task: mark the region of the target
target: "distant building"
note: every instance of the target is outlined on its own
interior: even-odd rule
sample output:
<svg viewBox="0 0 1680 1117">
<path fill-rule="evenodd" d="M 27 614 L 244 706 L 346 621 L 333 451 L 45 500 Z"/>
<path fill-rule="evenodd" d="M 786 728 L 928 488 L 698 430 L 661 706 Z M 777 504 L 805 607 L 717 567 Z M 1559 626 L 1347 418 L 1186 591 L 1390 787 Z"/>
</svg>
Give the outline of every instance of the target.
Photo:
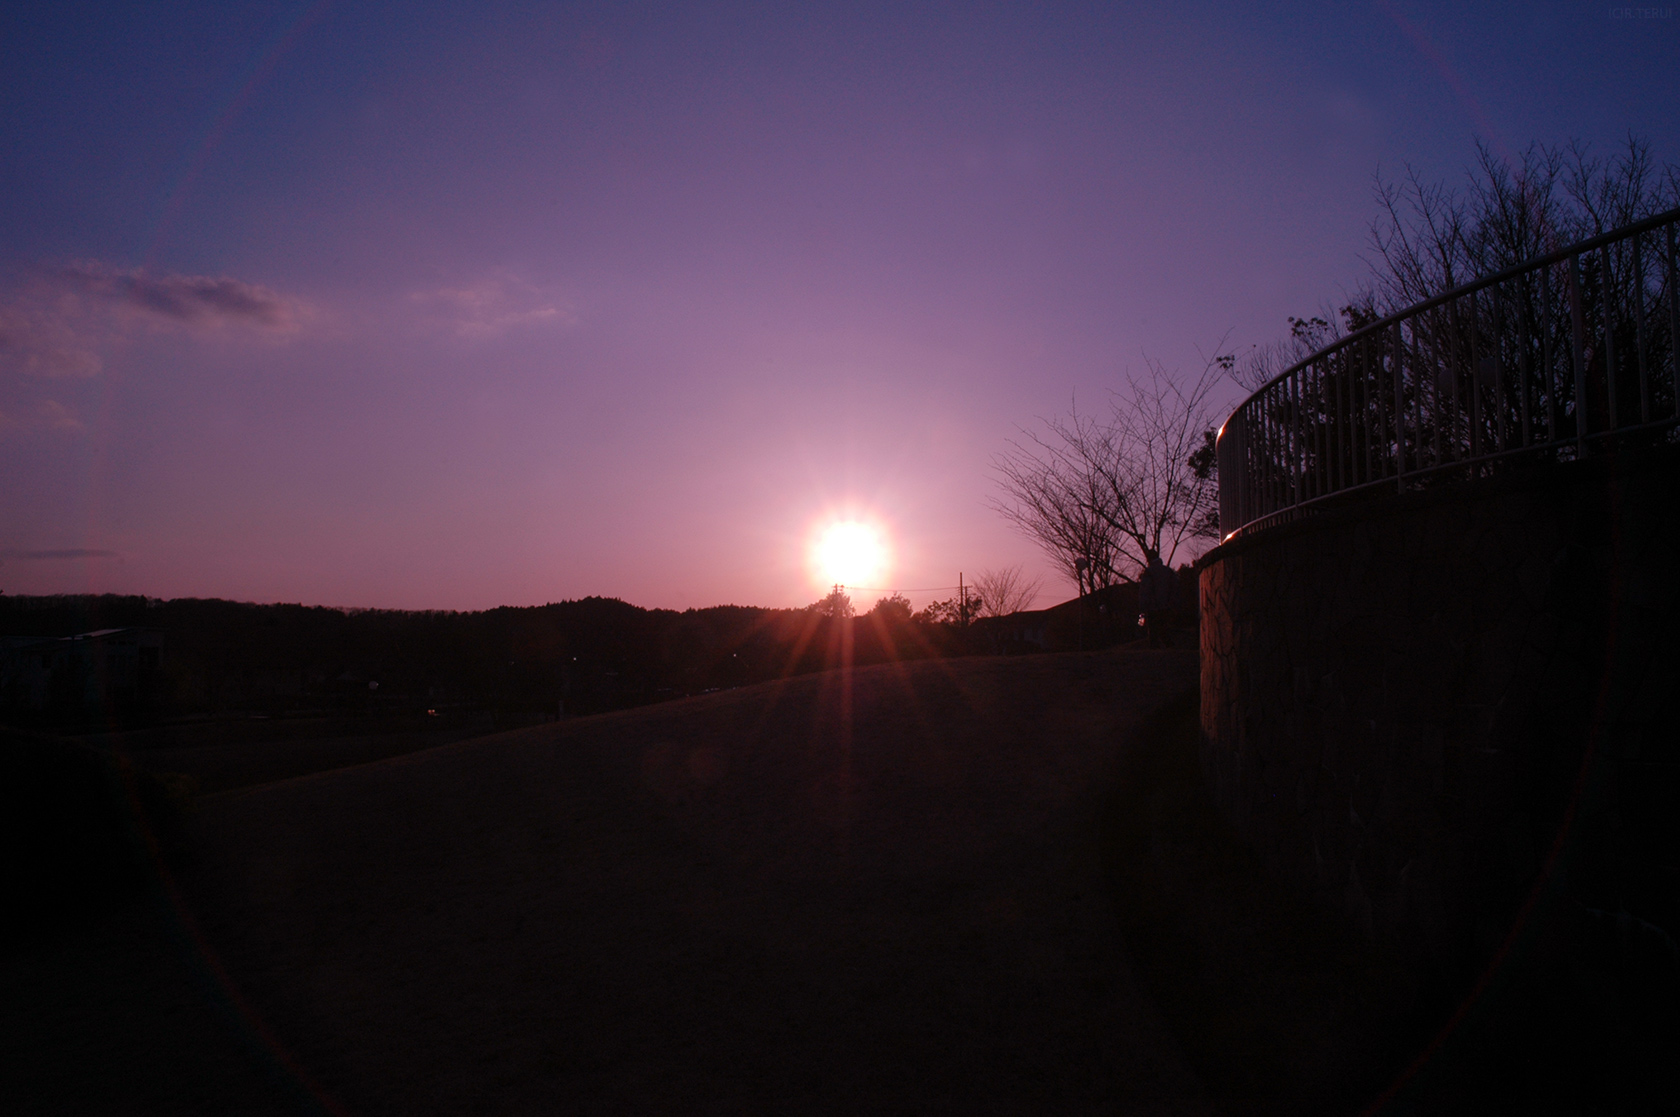
<svg viewBox="0 0 1680 1117">
<path fill-rule="evenodd" d="M 0 637 L 0 710 L 10 713 L 74 715 L 133 709 L 156 699 L 158 666 L 163 639 L 160 631 L 144 628 L 103 629 L 69 637 Z"/>
</svg>

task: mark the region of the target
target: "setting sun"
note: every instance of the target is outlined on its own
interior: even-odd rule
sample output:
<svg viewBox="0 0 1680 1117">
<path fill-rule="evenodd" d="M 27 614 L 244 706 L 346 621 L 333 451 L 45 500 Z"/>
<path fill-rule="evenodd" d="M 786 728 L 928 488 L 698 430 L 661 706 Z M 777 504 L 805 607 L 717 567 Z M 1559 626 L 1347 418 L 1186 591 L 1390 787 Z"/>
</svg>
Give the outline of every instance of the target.
<svg viewBox="0 0 1680 1117">
<path fill-rule="evenodd" d="M 853 520 L 830 523 L 817 533 L 811 551 L 811 572 L 819 585 L 865 586 L 884 575 L 887 567 L 887 547 L 881 532 L 874 526 Z"/>
</svg>

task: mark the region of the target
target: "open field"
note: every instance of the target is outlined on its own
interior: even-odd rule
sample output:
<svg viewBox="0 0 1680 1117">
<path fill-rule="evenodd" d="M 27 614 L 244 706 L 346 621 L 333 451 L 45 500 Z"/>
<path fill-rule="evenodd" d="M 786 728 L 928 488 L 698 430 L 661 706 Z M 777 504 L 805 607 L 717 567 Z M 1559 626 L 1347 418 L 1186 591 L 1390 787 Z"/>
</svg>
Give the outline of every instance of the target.
<svg viewBox="0 0 1680 1117">
<path fill-rule="evenodd" d="M 353 1112 L 1204 1112 L 1210 1104 L 1125 958 L 1102 862 L 1101 818 L 1131 736 L 1155 707 L 1194 686 L 1193 654 L 1126 652 L 927 662 L 800 678 L 656 707 L 471 740 L 360 766 L 200 798 L 186 891 L 243 1007 L 218 994 L 170 1016 L 187 1040 L 226 1047 L 224 1093 L 246 1091 L 277 1112 L 295 1109 L 312 1093 Z M 30 1075 L 37 1093 L 90 1097 L 91 1079 L 157 1076 L 83 1042 L 79 1081 L 47 1060 Z M 171 964 L 212 990 L 211 972 L 189 952 Z M 82 989 L 90 1012 L 101 992 Z"/>
</svg>

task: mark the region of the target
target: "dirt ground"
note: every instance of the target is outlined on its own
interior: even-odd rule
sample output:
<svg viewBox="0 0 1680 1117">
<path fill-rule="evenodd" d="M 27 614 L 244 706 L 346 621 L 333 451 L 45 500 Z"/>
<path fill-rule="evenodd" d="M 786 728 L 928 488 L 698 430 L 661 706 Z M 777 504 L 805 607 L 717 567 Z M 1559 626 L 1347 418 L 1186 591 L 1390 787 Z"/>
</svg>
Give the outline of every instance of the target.
<svg viewBox="0 0 1680 1117">
<path fill-rule="evenodd" d="M 372 764 L 202 798 L 195 823 L 201 859 L 190 881 L 202 928 L 242 1000 L 245 1038 L 325 1108 L 361 1113 L 944 1112 L 1206 1112 L 1203 1091 L 1125 961 L 1101 867 L 1100 814 L 1128 736 L 1153 709 L 1195 683 L 1192 653 L 1124 653 L 928 662 L 834 673 L 454 744 Z"/>
</svg>

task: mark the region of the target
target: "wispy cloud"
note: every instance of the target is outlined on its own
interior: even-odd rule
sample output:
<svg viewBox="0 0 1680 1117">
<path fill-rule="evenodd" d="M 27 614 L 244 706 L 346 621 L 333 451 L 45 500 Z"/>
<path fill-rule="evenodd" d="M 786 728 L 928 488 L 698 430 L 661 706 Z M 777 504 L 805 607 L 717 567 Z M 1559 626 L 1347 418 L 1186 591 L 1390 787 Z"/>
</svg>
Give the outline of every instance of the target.
<svg viewBox="0 0 1680 1117">
<path fill-rule="evenodd" d="M 81 432 L 85 427 L 67 407 L 55 400 L 43 399 L 36 406 L 32 424 L 41 429 L 63 432 Z"/>
<path fill-rule="evenodd" d="M 0 432 L 22 429 L 71 434 L 85 431 L 85 426 L 68 407 L 53 399 L 41 399 L 26 405 L 24 412 L 0 412 Z"/>
<path fill-rule="evenodd" d="M 69 308 L 36 305 L 21 300 L 0 305 L 0 369 L 33 377 L 50 378 L 85 378 L 98 375 L 103 369 L 103 361 L 93 345 L 73 328 Z"/>
<path fill-rule="evenodd" d="M 445 287 L 411 294 L 410 299 L 450 326 L 459 336 L 479 338 L 499 335 L 513 328 L 538 326 L 565 327 L 575 324 L 575 315 L 565 301 L 511 275 L 497 275 L 462 287 Z"/>
<path fill-rule="evenodd" d="M 143 269 L 122 269 L 95 261 L 36 271 L 0 291 L 0 371 L 47 379 L 94 377 L 103 371 L 110 345 L 141 330 L 184 333 L 200 336 L 229 330 L 272 336 L 296 333 L 314 314 L 310 305 L 263 286 L 232 278 L 165 273 L 157 276 Z"/>
<path fill-rule="evenodd" d="M 120 270 L 96 262 L 76 264 L 59 272 L 69 288 L 115 302 L 123 311 L 145 318 L 199 328 L 238 326 L 278 332 L 294 332 L 308 313 L 302 302 L 282 296 L 269 288 L 232 278 L 174 274 L 152 275 L 142 269 Z"/>
<path fill-rule="evenodd" d="M 118 552 L 104 549 L 76 548 L 37 550 L 31 550 L 12 548 L 0 548 L 0 560 L 71 560 L 93 558 L 111 558 L 118 557 Z"/>
</svg>

